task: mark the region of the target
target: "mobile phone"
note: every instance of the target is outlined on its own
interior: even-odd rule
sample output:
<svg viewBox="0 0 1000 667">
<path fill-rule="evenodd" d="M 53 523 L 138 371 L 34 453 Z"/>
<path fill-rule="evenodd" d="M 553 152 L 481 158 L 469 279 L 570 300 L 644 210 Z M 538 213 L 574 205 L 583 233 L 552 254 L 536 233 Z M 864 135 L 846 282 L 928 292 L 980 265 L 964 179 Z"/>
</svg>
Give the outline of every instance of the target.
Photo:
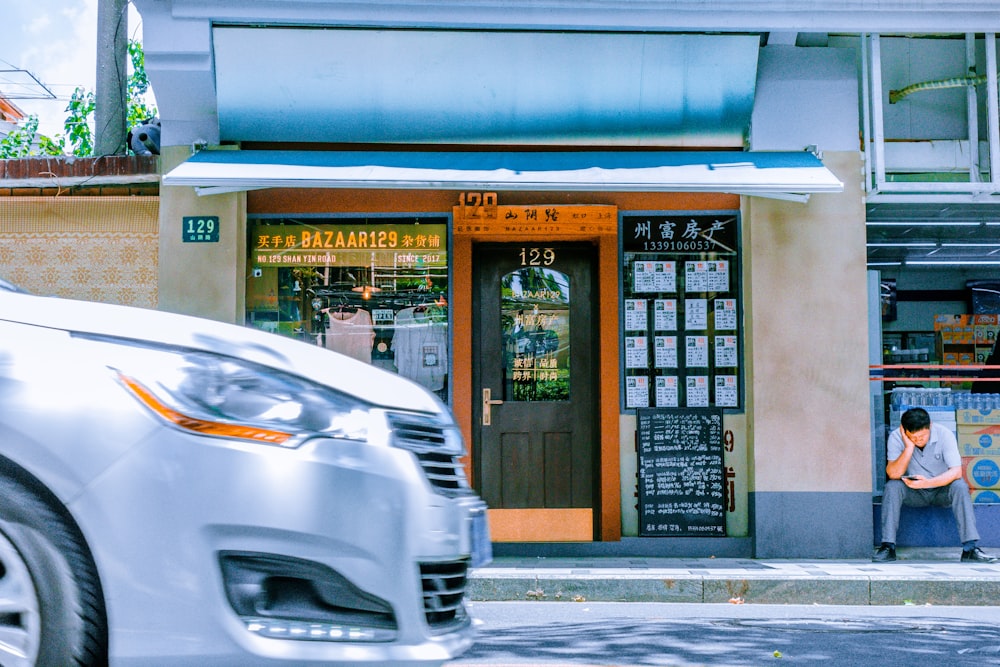
<svg viewBox="0 0 1000 667">
<path fill-rule="evenodd" d="M 916 480 L 919 478 L 915 475 L 905 475 L 901 478 L 903 479 L 912 480 Z"/>
</svg>

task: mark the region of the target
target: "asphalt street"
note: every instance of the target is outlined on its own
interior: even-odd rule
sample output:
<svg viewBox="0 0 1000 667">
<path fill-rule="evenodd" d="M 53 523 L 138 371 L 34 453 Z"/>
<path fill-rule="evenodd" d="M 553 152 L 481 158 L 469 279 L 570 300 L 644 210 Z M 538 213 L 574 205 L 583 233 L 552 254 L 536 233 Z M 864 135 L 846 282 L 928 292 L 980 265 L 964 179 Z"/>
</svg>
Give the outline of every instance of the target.
<svg viewBox="0 0 1000 667">
<path fill-rule="evenodd" d="M 929 605 L 871 606 L 632 603 L 542 602 L 476 602 L 471 606 L 480 632 L 475 646 L 460 659 L 447 663 L 448 667 L 571 666 L 633 667 L 644 666 L 693 667 L 697 666 L 826 665 L 845 667 L 938 665 L 961 666 L 1000 665 L 1000 607 L 940 607 Z"/>
</svg>

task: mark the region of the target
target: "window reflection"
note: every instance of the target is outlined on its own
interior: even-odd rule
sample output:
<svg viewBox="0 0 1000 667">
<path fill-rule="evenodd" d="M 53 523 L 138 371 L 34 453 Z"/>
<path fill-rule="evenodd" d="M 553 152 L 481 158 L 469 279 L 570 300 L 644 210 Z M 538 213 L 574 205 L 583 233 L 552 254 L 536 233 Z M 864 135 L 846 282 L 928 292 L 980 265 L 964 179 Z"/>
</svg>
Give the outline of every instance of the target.
<svg viewBox="0 0 1000 667">
<path fill-rule="evenodd" d="M 568 275 L 558 271 L 540 267 L 524 267 L 505 275 L 501 281 L 501 307 L 504 383 L 504 401 L 551 401 L 568 400 L 570 393 L 570 313 L 570 288 Z"/>
<path fill-rule="evenodd" d="M 248 233 L 247 323 L 257 328 L 294 337 L 410 378 L 448 401 L 449 352 L 447 227 L 443 218 L 346 218 L 303 222 L 280 219 L 253 221 Z"/>
</svg>

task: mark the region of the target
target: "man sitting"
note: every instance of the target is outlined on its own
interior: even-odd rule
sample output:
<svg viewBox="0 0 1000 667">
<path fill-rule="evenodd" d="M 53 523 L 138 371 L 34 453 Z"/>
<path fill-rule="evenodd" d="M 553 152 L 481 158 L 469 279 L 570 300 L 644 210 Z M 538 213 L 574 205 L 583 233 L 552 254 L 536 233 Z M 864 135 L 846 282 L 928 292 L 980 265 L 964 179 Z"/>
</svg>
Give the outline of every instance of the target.
<svg viewBox="0 0 1000 667">
<path fill-rule="evenodd" d="M 902 506 L 923 507 L 932 505 L 950 506 L 957 522 L 962 548 L 961 562 L 992 563 L 998 560 L 984 553 L 977 545 L 979 537 L 975 522 L 974 510 L 969 488 L 961 474 L 962 462 L 955 436 L 949 429 L 931 422 L 928 412 L 921 408 L 912 408 L 902 414 L 900 428 L 893 431 L 888 439 L 886 472 L 889 479 L 885 486 L 882 505 L 882 543 L 871 559 L 875 562 L 896 561 L 895 540 Z"/>
</svg>

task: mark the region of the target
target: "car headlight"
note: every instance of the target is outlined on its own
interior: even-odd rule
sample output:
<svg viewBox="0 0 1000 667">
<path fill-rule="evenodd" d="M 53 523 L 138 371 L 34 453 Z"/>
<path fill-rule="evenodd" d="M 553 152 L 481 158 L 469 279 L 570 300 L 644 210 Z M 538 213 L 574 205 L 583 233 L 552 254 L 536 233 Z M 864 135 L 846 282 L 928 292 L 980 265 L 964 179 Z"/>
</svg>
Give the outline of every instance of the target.
<svg viewBox="0 0 1000 667">
<path fill-rule="evenodd" d="M 366 441 L 372 422 L 371 405 L 300 377 L 252 362 L 205 352 L 131 346 L 118 362 L 110 365 L 120 382 L 136 399 L 174 427 L 199 434 L 293 447 L 314 436 Z"/>
</svg>

